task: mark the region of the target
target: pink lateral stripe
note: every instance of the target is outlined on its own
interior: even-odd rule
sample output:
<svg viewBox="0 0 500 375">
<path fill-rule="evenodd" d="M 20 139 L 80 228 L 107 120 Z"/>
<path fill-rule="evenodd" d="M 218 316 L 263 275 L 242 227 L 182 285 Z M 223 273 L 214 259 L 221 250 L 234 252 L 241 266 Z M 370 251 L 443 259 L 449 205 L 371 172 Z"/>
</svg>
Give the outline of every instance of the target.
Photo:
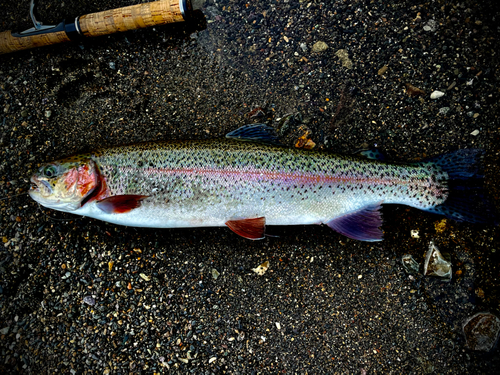
<svg viewBox="0 0 500 375">
<path fill-rule="evenodd" d="M 197 168 L 180 168 L 176 169 L 168 168 L 149 168 L 144 170 L 146 175 L 164 174 L 169 175 L 181 174 L 204 175 L 214 175 L 229 176 L 242 175 L 252 180 L 261 180 L 264 178 L 270 180 L 279 180 L 286 181 L 292 180 L 298 182 L 310 184 L 327 183 L 361 183 L 369 185 L 408 185 L 413 182 L 396 178 L 388 179 L 361 177 L 349 177 L 294 173 L 272 172 L 257 170 L 229 170 L 219 169 Z M 122 167 L 121 170 L 128 173 L 132 168 Z"/>
</svg>

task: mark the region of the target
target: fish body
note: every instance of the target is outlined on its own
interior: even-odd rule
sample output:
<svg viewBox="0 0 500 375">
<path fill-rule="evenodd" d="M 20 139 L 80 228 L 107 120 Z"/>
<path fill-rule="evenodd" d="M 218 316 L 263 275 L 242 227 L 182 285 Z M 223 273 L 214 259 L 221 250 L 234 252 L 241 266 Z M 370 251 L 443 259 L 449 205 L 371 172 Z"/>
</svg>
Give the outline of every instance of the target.
<svg viewBox="0 0 500 375">
<path fill-rule="evenodd" d="M 319 151 L 309 151 L 230 139 L 188 141 L 154 142 L 105 149 L 94 153 L 79 155 L 45 165 L 32 177 L 33 187 L 30 194 L 34 200 L 47 207 L 127 226 L 164 228 L 229 226 L 233 231 L 247 238 L 255 239 L 264 237 L 264 225 L 326 224 L 336 231 L 355 239 L 373 241 L 382 239 L 380 204 L 401 204 L 446 215 L 462 221 L 489 221 L 492 217 L 476 210 L 471 215 L 469 206 L 451 210 L 445 205 L 451 196 L 450 183 L 456 173 L 467 179 L 478 175 L 471 164 L 475 163 L 480 151 L 463 151 L 443 159 L 409 164 L 392 164 L 374 160 Z M 456 167 L 460 162 L 466 167 Z"/>
</svg>

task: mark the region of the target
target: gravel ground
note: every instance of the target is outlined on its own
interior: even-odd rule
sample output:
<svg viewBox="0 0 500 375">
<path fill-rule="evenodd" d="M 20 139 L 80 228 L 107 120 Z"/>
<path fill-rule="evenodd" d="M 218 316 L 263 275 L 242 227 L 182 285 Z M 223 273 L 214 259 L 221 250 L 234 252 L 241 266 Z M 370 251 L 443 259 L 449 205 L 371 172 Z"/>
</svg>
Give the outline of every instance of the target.
<svg viewBox="0 0 500 375">
<path fill-rule="evenodd" d="M 225 228 L 166 230 L 126 228 L 39 207 L 25 194 L 0 200 L 0 371 L 6 373 L 216 373 L 300 373 L 491 374 L 500 372 L 499 348 L 487 353 L 468 349 L 462 330 L 464 319 L 484 310 L 500 315 L 500 231 L 496 227 L 456 223 L 418 210 L 386 205 L 383 243 L 354 242 L 321 226 L 276 227 L 268 230 L 277 237 L 255 242 L 241 239 Z M 391 160 L 415 160 L 462 148 L 486 148 L 489 186 L 498 208 L 499 184 L 499 10 L 496 1 L 358 1 L 276 0 L 264 1 L 198 0 L 200 10 L 190 23 L 164 26 L 0 56 L 0 191 L 3 198 L 28 191 L 29 177 L 39 164 L 77 152 L 146 140 L 220 137 L 246 123 L 265 122 L 277 128 L 291 115 L 281 137 L 292 145 L 308 129 L 315 147 L 345 153 L 378 146 Z M 128 0 L 43 1 L 38 1 L 38 17 L 47 24 L 78 15 L 138 3 Z M 450 283 L 404 272 L 401 256 L 409 253 L 422 266 L 430 240 L 451 257 L 454 277 Z M 28 1 L 1 1 L 1 30 L 29 28 Z M 269 260 L 268 272 L 259 277 L 252 269 Z M 442 91 L 444 96 L 431 100 L 433 91 Z M 409 235 L 418 229 L 419 239 Z"/>
</svg>

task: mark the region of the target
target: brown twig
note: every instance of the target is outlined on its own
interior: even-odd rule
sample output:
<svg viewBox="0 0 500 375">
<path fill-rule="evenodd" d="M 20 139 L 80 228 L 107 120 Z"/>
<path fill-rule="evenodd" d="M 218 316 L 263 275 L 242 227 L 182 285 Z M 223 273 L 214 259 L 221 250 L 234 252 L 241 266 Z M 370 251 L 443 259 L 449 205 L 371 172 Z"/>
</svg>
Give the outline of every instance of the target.
<svg viewBox="0 0 500 375">
<path fill-rule="evenodd" d="M 349 96 L 345 94 L 346 88 L 344 84 L 341 89 L 339 102 L 338 102 L 335 114 L 332 117 L 330 121 L 330 128 L 333 128 L 336 121 L 342 109 L 345 105 L 346 101 L 347 100 Z"/>
</svg>

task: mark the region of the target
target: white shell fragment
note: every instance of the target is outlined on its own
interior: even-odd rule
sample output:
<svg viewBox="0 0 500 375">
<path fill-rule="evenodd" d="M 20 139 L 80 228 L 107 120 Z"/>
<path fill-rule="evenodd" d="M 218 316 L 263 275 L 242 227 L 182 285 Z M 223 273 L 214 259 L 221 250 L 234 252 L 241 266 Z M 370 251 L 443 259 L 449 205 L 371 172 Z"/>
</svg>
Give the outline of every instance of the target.
<svg viewBox="0 0 500 375">
<path fill-rule="evenodd" d="M 452 277 L 452 267 L 451 263 L 444 259 L 442 255 L 438 249 L 431 240 L 424 264 L 424 275 L 437 277 L 445 281 L 449 282 Z"/>
<path fill-rule="evenodd" d="M 220 274 L 214 267 L 211 271 L 212 277 L 215 280 L 217 280 Z"/>
<path fill-rule="evenodd" d="M 262 275 L 268 270 L 269 266 L 269 261 L 266 261 L 257 267 L 252 269 L 252 271 L 258 274 L 258 275 Z"/>
<path fill-rule="evenodd" d="M 437 91 L 432 92 L 430 96 L 431 99 L 437 99 L 445 95 L 445 93 L 440 91 L 435 90 Z"/>
<path fill-rule="evenodd" d="M 480 132 L 480 131 L 476 129 L 477 130 L 475 130 L 469 134 L 473 135 L 471 136 L 477 136 Z"/>
<path fill-rule="evenodd" d="M 146 281 L 150 281 L 150 277 L 143 273 L 139 273 L 141 274 L 139 275 L 142 279 Z"/>
<path fill-rule="evenodd" d="M 401 259 L 403 267 L 408 274 L 417 274 L 419 271 L 419 265 L 414 259 L 411 255 L 407 254 L 403 255 L 402 259 Z"/>
<path fill-rule="evenodd" d="M 411 230 L 411 236 L 412 238 L 416 238 L 416 239 L 420 238 L 419 233 L 419 231 L 417 230 Z"/>
</svg>

